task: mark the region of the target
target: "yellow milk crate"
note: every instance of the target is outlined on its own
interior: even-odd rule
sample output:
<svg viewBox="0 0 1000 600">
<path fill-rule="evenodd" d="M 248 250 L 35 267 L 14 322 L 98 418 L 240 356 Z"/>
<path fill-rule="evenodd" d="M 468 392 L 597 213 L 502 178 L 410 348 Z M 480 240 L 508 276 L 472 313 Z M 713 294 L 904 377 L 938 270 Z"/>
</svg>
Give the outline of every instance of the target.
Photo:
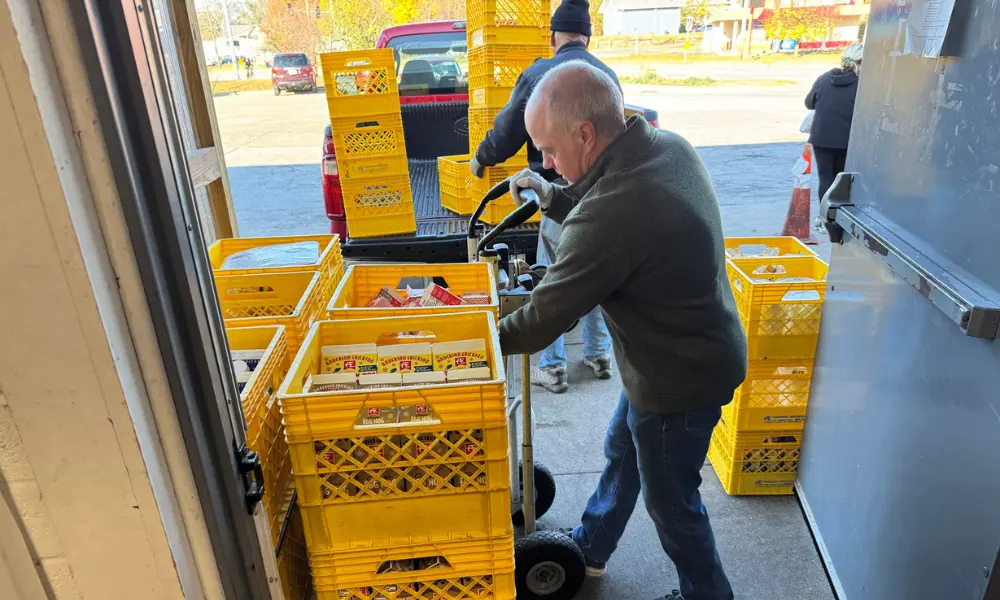
<svg viewBox="0 0 1000 600">
<path fill-rule="evenodd" d="M 486 263 L 457 263 L 453 264 L 393 264 L 389 265 L 357 264 L 350 266 L 326 308 L 328 320 L 339 320 L 387 317 L 404 317 L 437 314 L 489 311 L 499 318 L 499 298 L 496 290 L 497 286 L 492 268 Z M 401 290 L 398 285 L 406 278 L 434 278 L 441 285 L 460 295 L 470 291 L 483 291 L 489 295 L 489 304 L 473 304 L 453 306 L 393 308 L 366 308 L 367 303 L 386 285 L 398 290 L 405 297 L 405 286 Z"/>
<path fill-rule="evenodd" d="M 339 174 L 343 183 L 359 179 L 383 178 L 393 176 L 408 176 L 408 164 L 401 116 L 398 111 L 394 113 L 335 118 L 331 119 L 331 129 L 335 147 Z"/>
<path fill-rule="evenodd" d="M 409 175 L 399 175 L 370 180 L 364 179 L 356 179 L 342 182 L 342 192 L 350 236 L 355 238 L 376 237 L 416 232 L 416 224 Z"/>
<path fill-rule="evenodd" d="M 470 192 L 477 200 L 483 197 L 496 185 L 502 181 L 516 174 L 528 166 L 526 160 L 520 157 L 515 157 L 507 162 L 493 167 L 486 167 L 482 178 L 471 178 Z M 489 203 L 481 216 L 482 221 L 491 225 L 496 225 L 518 206 L 509 193 Z M 540 211 L 526 221 L 531 223 L 540 222 L 541 215 Z"/>
<path fill-rule="evenodd" d="M 278 570 L 286 600 L 313 600 L 313 586 L 302 518 L 296 506 L 291 507 L 288 520 L 277 556 Z"/>
<path fill-rule="evenodd" d="M 458 214 L 467 215 L 474 213 L 478 201 L 471 197 L 469 189 L 472 177 L 469 168 L 470 155 L 443 156 L 438 158 L 439 187 L 440 191 L 442 206 Z"/>
<path fill-rule="evenodd" d="M 466 17 L 467 21 L 467 29 L 471 31 L 484 27 L 521 27 L 548 28 L 552 13 L 552 0 L 468 0 Z"/>
<path fill-rule="evenodd" d="M 286 341 L 291 355 L 297 351 L 310 327 L 321 315 L 323 309 L 321 302 L 320 274 L 314 271 L 297 273 L 276 273 L 237 275 L 227 275 L 215 274 L 215 286 L 226 328 L 251 327 L 277 325 L 285 326 Z"/>
<path fill-rule="evenodd" d="M 775 236 L 771 237 L 725 237 L 725 247 L 728 258 L 759 258 L 779 256 L 790 258 L 795 256 L 806 257 L 814 257 L 818 256 L 812 249 L 796 237 L 788 236 Z"/>
<path fill-rule="evenodd" d="M 323 53 L 320 57 L 330 117 L 334 119 L 344 117 L 355 117 L 381 113 L 399 113 L 400 109 L 394 53 L 392 49 L 373 49 L 369 50 Z"/>
<path fill-rule="evenodd" d="M 456 541 L 413 545 L 387 549 L 375 549 L 323 555 L 311 554 L 310 560 L 318 600 L 401 600 L 405 599 L 464 600 L 487 598 L 494 600 L 515 600 L 513 535 L 506 535 L 479 541 Z"/>
<path fill-rule="evenodd" d="M 751 360 L 767 359 L 776 360 L 814 358 L 818 337 L 826 286 L 827 264 L 817 257 L 780 257 L 727 259 L 727 273 L 748 340 L 748 353 Z"/>
<path fill-rule="evenodd" d="M 512 534 L 503 364 L 494 317 L 485 311 L 474 313 L 319 322 L 311 330 L 279 392 L 299 504 L 311 555 L 363 548 L 407 547 L 413 544 L 487 538 Z M 321 347 L 376 342 L 384 332 L 433 331 L 438 342 L 485 339 L 492 380 L 379 389 L 303 393 L 306 378 L 321 372 Z M 395 423 L 399 412 L 421 415 L 418 419 Z M 387 415 L 386 424 L 371 424 L 371 419 Z"/>
<path fill-rule="evenodd" d="M 468 54 L 469 66 L 469 86 L 470 106 L 479 107 L 502 107 L 506 104 L 515 85 L 522 72 L 539 58 L 551 57 L 551 45 L 546 43 L 538 45 L 501 45 L 491 44 L 470 49 Z"/>
<path fill-rule="evenodd" d="M 722 419 L 714 430 L 709 450 L 709 458 L 727 494 L 734 495 L 786 495 L 792 493 L 799 459 L 801 442 L 801 430 L 791 431 L 734 431 Z"/>
<path fill-rule="evenodd" d="M 738 431 L 749 430 L 772 430 L 801 429 L 804 424 L 813 370 L 813 360 L 785 361 L 759 360 L 750 362 L 747 378 L 735 392 L 733 400 L 722 408 L 723 417 L 727 423 Z"/>
<path fill-rule="evenodd" d="M 469 149 L 470 154 L 475 154 L 478 149 L 479 145 L 485 138 L 486 133 L 493 128 L 495 117 L 503 107 L 470 107 L 468 111 L 468 127 Z M 518 151 L 510 161 L 519 160 L 526 163 L 527 151 L 527 142 Z"/>
<path fill-rule="evenodd" d="M 250 378 L 243 387 L 240 397 L 247 426 L 246 437 L 248 448 L 258 454 L 263 469 L 265 492 L 263 501 L 270 525 L 273 545 L 277 545 L 291 496 L 294 488 L 287 442 L 285 439 L 277 397 L 277 391 L 287 373 L 291 358 L 286 343 L 284 326 L 264 326 L 266 327 L 227 328 L 226 332 L 230 351 L 264 350 L 264 354 L 252 371 Z"/>
<path fill-rule="evenodd" d="M 221 238 L 208 248 L 209 260 L 216 275 L 242 275 L 287 272 L 307 272 L 318 271 L 320 275 L 320 285 L 323 303 L 327 302 L 344 275 L 344 265 L 339 235 L 334 234 L 321 234 L 317 235 L 307 235 L 259 237 Z M 254 248 L 301 242 L 315 242 L 319 244 L 319 257 L 316 262 L 308 265 L 283 266 L 237 269 L 222 269 L 226 259 L 234 254 Z"/>
</svg>

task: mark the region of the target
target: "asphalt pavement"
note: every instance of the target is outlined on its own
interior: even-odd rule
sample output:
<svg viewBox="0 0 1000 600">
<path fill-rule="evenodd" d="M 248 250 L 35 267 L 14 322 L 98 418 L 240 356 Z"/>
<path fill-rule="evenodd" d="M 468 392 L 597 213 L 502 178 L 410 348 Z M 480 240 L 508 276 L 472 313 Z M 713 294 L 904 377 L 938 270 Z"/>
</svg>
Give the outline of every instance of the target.
<svg viewBox="0 0 1000 600">
<path fill-rule="evenodd" d="M 813 78 L 825 69 L 812 65 L 779 76 L 797 83 L 781 86 L 752 84 L 712 87 L 625 86 L 626 101 L 658 109 L 662 127 L 680 132 L 697 147 L 715 186 L 727 236 L 775 235 L 780 232 L 791 193 L 791 170 L 802 149 L 805 136 L 797 131 L 805 111 L 801 103 Z M 240 234 L 246 236 L 319 232 L 328 231 L 322 204 L 319 164 L 323 127 L 328 122 L 323 94 L 286 94 L 276 98 L 268 92 L 221 96 L 215 99 Z M 795 497 L 732 497 L 725 495 L 711 466 L 705 465 L 702 493 L 713 523 L 721 556 L 740 600 L 826 600 L 834 598 Z M 541 522 L 548 527 L 574 526 L 603 466 L 602 443 L 608 420 L 620 392 L 620 380 L 597 381 L 583 367 L 578 334 L 569 334 L 570 391 L 560 396 L 539 391 L 535 396 L 537 455 L 556 475 L 558 490 L 555 505 Z M 579 600 L 644 600 L 658 597 L 677 587 L 676 572 L 660 547 L 653 524 L 643 507 L 639 506 L 603 580 L 589 582 Z M 702 76 L 689 68 L 668 76 Z M 829 255 L 825 235 L 814 232 L 823 242 L 819 252 Z"/>
</svg>

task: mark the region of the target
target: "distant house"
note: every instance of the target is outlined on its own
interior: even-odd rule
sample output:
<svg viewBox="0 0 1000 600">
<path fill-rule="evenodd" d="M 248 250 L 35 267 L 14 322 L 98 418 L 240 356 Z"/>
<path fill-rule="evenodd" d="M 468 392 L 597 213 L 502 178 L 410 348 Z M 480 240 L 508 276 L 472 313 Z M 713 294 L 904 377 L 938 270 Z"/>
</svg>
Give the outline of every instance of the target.
<svg viewBox="0 0 1000 600">
<path fill-rule="evenodd" d="M 666 34 L 679 34 L 681 23 L 681 8 L 686 4 L 685 0 L 603 0 L 598 12 L 603 16 L 603 35 Z"/>
<path fill-rule="evenodd" d="M 255 26 L 247 25 L 232 25 L 231 29 L 234 40 L 234 48 L 230 47 L 228 38 L 223 35 L 214 39 L 203 41 L 203 50 L 207 64 L 211 65 L 220 63 L 224 58 L 231 57 L 234 52 L 237 57 L 254 57 L 259 62 L 261 58 L 261 52 L 264 47 L 264 35 Z"/>
</svg>

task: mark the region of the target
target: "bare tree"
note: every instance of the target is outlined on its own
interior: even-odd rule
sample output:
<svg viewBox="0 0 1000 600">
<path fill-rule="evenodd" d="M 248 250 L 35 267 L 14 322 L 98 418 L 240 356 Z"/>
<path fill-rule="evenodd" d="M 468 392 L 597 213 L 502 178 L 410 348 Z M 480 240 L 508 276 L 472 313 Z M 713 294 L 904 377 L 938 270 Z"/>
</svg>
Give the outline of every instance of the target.
<svg viewBox="0 0 1000 600">
<path fill-rule="evenodd" d="M 198 4 L 197 13 L 200 34 L 202 41 L 211 41 L 214 47 L 217 60 L 221 60 L 218 46 L 217 39 L 222 36 L 223 17 L 222 8 L 218 0 L 203 0 Z"/>
</svg>

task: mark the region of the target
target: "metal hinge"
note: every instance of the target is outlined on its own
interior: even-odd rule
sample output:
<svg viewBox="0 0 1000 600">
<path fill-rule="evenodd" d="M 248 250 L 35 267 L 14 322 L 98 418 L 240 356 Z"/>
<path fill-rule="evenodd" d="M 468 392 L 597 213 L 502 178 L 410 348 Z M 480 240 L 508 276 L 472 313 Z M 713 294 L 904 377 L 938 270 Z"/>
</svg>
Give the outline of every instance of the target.
<svg viewBox="0 0 1000 600">
<path fill-rule="evenodd" d="M 245 488 L 245 500 L 248 513 L 252 515 L 257 504 L 261 502 L 265 494 L 265 490 L 262 466 L 258 454 L 244 445 L 237 451 L 236 456 L 239 469 Z"/>
</svg>

